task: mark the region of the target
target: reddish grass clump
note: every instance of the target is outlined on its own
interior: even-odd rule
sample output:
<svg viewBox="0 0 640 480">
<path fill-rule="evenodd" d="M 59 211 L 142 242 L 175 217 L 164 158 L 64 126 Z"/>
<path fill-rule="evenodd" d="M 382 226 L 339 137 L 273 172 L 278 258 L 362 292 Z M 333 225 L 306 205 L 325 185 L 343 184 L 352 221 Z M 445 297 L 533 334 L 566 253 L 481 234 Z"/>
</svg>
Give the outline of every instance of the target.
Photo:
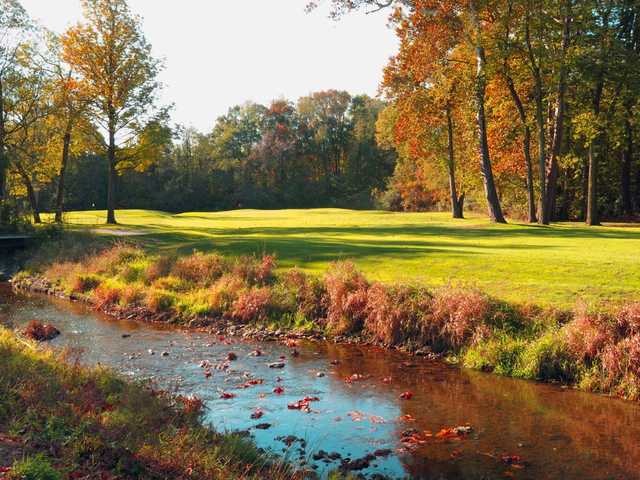
<svg viewBox="0 0 640 480">
<path fill-rule="evenodd" d="M 423 333 L 428 338 L 435 342 L 444 341 L 449 347 L 459 348 L 469 339 L 473 337 L 477 328 L 483 326 L 490 312 L 490 301 L 486 296 L 475 290 L 466 290 L 448 287 L 439 289 L 434 292 L 431 304 L 431 311 Z"/>
<path fill-rule="evenodd" d="M 228 271 L 228 263 L 225 258 L 217 254 L 205 254 L 196 252 L 189 256 L 178 259 L 173 267 L 172 272 L 174 275 L 182 279 L 196 284 L 207 285 L 221 277 L 224 273 Z"/>
<path fill-rule="evenodd" d="M 95 289 L 93 294 L 95 301 L 96 306 L 98 309 L 102 309 L 116 305 L 120 300 L 122 295 L 122 291 L 116 287 L 112 287 L 101 285 Z"/>
<path fill-rule="evenodd" d="M 387 345 L 395 345 L 415 335 L 424 306 L 423 296 L 428 299 L 426 292 L 422 292 L 407 286 L 389 286 L 379 283 L 375 283 L 369 289 L 367 295 L 367 314 L 365 322 L 365 329 Z"/>
<path fill-rule="evenodd" d="M 311 278 L 299 269 L 293 268 L 285 273 L 283 277 L 283 282 L 287 289 L 294 294 L 298 312 L 305 318 L 314 320 L 326 317 L 326 306 L 323 301 L 326 292 L 325 287 L 322 282 L 315 278 Z"/>
<path fill-rule="evenodd" d="M 95 289 L 99 286 L 101 282 L 100 279 L 92 275 L 88 275 L 78 274 L 72 282 L 71 289 L 74 293 L 85 293 Z"/>
<path fill-rule="evenodd" d="M 274 278 L 274 272 L 276 265 L 275 256 L 265 254 L 259 262 L 255 257 L 245 256 L 237 258 L 232 273 L 242 279 L 251 285 L 263 285 L 271 283 Z"/>
<path fill-rule="evenodd" d="M 332 264 L 330 269 L 325 276 L 325 283 L 327 291 L 327 299 L 328 303 L 327 320 L 328 327 L 336 333 L 341 334 L 354 332 L 361 329 L 367 316 L 367 293 L 369 286 L 368 282 L 361 272 L 357 271 L 353 264 L 349 262 L 338 262 Z"/>
<path fill-rule="evenodd" d="M 572 353 L 584 361 L 590 362 L 597 358 L 606 346 L 615 342 L 616 332 L 616 326 L 609 316 L 602 314 L 593 314 L 587 311 L 586 307 L 583 305 L 575 312 L 573 320 L 565 327 L 569 348 Z"/>
<path fill-rule="evenodd" d="M 90 273 L 107 273 L 112 275 L 117 273 L 118 268 L 122 265 L 130 262 L 143 256 L 144 252 L 138 247 L 122 242 L 114 244 L 111 248 L 106 249 L 95 255 L 89 257 L 83 262 L 86 270 Z"/>
<path fill-rule="evenodd" d="M 145 279 L 148 283 L 152 283 L 162 277 L 168 276 L 170 273 L 175 261 L 173 257 L 167 256 L 160 256 L 154 260 L 149 264 L 145 270 L 144 275 Z"/>
<path fill-rule="evenodd" d="M 23 334 L 28 338 L 39 342 L 51 340 L 59 335 L 60 335 L 60 331 L 53 326 L 48 324 L 44 324 L 38 321 L 32 320 L 23 331 Z"/>
<path fill-rule="evenodd" d="M 254 288 L 242 292 L 233 304 L 231 315 L 234 318 L 243 322 L 258 321 L 263 321 L 267 319 L 269 312 L 271 300 L 271 292 L 268 286 L 260 288 Z"/>
</svg>

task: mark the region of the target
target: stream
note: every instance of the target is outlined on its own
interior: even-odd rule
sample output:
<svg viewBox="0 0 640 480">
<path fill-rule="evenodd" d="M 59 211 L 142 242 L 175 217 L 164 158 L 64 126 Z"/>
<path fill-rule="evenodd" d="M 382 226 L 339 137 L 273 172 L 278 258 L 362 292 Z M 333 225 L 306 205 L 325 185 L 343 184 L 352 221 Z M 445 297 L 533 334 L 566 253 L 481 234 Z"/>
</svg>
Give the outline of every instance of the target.
<svg viewBox="0 0 640 480">
<path fill-rule="evenodd" d="M 69 347 L 80 354 L 83 364 L 104 364 L 134 379 L 152 379 L 162 388 L 202 398 L 207 406 L 205 421 L 220 431 L 249 430 L 258 445 L 296 463 L 305 462 L 323 476 L 347 462 L 366 478 L 467 479 L 640 479 L 640 405 L 551 385 L 510 379 L 449 366 L 443 363 L 374 348 L 305 341 L 290 346 L 279 342 L 255 342 L 152 326 L 132 321 L 119 321 L 100 315 L 84 305 L 38 295 L 14 293 L 7 284 L 0 285 L 0 323 L 19 329 L 33 319 L 56 326 L 63 333 L 50 344 L 56 348 Z M 319 398 L 304 404 L 309 410 L 288 408 L 305 397 Z M 284 363 L 283 368 L 270 368 L 270 363 Z M 405 391 L 411 394 L 409 399 L 400 398 Z M 229 352 L 238 358 L 228 362 Z M 464 427 L 454 432 L 442 429 Z M 356 462 L 370 455 L 366 462 Z M 323 449 L 328 455 L 317 455 Z"/>
</svg>

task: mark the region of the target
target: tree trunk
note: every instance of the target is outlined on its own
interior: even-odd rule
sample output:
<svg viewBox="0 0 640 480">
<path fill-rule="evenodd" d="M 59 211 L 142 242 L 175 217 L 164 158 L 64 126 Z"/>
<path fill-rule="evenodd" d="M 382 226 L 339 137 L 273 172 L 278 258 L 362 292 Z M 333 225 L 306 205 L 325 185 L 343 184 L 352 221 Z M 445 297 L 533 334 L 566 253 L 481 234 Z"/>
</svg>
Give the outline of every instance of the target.
<svg viewBox="0 0 640 480">
<path fill-rule="evenodd" d="M 525 19 L 525 42 L 534 84 L 535 119 L 538 142 L 539 185 L 540 193 L 538 221 L 542 224 L 549 224 L 545 221 L 548 217 L 545 200 L 546 196 L 546 177 L 545 173 L 546 157 L 546 143 L 545 122 L 543 110 L 543 82 L 539 63 L 534 52 L 530 34 L 530 17 L 529 13 L 531 6 L 529 2 L 527 4 L 527 13 Z"/>
<path fill-rule="evenodd" d="M 62 223 L 63 218 L 64 200 L 65 176 L 68 162 L 71 138 L 71 124 L 69 123 L 65 132 L 63 140 L 63 149 L 60 167 L 58 177 L 58 182 L 56 200 L 56 204 L 55 223 Z"/>
<path fill-rule="evenodd" d="M 587 206 L 586 223 L 591 226 L 599 225 L 597 197 L 598 156 L 597 148 L 599 144 L 601 134 L 596 134 L 596 137 L 589 143 L 588 158 L 588 191 Z M 604 85 L 604 73 L 602 68 L 600 72 L 599 79 L 595 89 L 593 103 L 593 109 L 596 120 L 600 112 L 600 102 Z"/>
<path fill-rule="evenodd" d="M 107 224 L 116 224 L 115 211 L 115 196 L 116 166 L 115 130 L 114 126 L 115 122 L 111 120 L 109 128 L 109 142 L 107 155 L 108 165 L 107 205 Z"/>
<path fill-rule="evenodd" d="M 552 220 L 553 214 L 555 209 L 558 173 L 558 159 L 561 154 L 564 130 L 564 124 L 566 104 L 565 99 L 567 84 L 566 54 L 569 48 L 572 18 L 572 0 L 565 0 L 565 12 L 563 20 L 562 51 L 561 61 L 555 110 L 555 122 L 553 131 L 551 153 L 548 166 L 546 169 L 546 191 L 544 199 L 547 217 L 542 219 L 542 224 L 547 224 Z"/>
<path fill-rule="evenodd" d="M 0 209 L 1 211 L 6 195 L 6 173 L 8 166 L 6 155 L 5 137 L 6 133 L 5 128 L 4 95 L 2 79 L 0 77 Z M 3 213 L 0 211 L 0 224 L 3 222 Z"/>
<path fill-rule="evenodd" d="M 592 226 L 599 225 L 597 201 L 597 156 L 595 152 L 595 140 L 589 145 L 588 162 L 588 186 L 587 203 L 586 224 Z"/>
<path fill-rule="evenodd" d="M 631 189 L 631 176 L 633 157 L 633 133 L 631 124 L 629 119 L 630 113 L 629 111 L 625 120 L 625 129 L 626 145 L 623 156 L 621 182 L 622 196 L 622 207 L 624 215 L 632 216 L 634 212 Z"/>
<path fill-rule="evenodd" d="M 506 223 L 501 207 L 494 180 L 490 156 L 487 134 L 485 107 L 486 73 L 486 64 L 485 51 L 482 43 L 481 30 L 481 26 L 474 0 L 470 2 L 472 18 L 476 32 L 476 44 L 475 48 L 476 54 L 477 70 L 475 82 L 476 105 L 477 111 L 476 119 L 479 138 L 479 151 L 481 172 L 483 179 L 484 188 L 488 206 L 488 213 L 491 221 L 498 223 Z"/>
<path fill-rule="evenodd" d="M 528 222 L 533 223 L 537 222 L 533 179 L 532 162 L 530 149 L 531 139 L 531 132 L 527 120 L 525 110 L 512 78 L 507 73 L 506 77 L 507 85 L 513 101 L 518 111 L 519 116 L 523 132 L 523 150 L 527 175 L 526 180 L 528 207 Z"/>
<path fill-rule="evenodd" d="M 18 172 L 23 181 L 25 187 L 27 191 L 27 195 L 32 212 L 34 224 L 38 224 L 42 223 L 39 210 L 39 206 L 38 197 L 36 193 L 28 173 L 22 168 L 18 167 Z"/>
<path fill-rule="evenodd" d="M 449 180 L 452 215 L 453 219 L 459 219 L 464 218 L 463 215 L 462 203 L 458 197 L 456 184 L 455 173 L 454 137 L 453 128 L 453 123 L 451 115 L 451 109 L 450 105 L 447 105 L 446 109 L 448 140 L 448 172 Z"/>
</svg>

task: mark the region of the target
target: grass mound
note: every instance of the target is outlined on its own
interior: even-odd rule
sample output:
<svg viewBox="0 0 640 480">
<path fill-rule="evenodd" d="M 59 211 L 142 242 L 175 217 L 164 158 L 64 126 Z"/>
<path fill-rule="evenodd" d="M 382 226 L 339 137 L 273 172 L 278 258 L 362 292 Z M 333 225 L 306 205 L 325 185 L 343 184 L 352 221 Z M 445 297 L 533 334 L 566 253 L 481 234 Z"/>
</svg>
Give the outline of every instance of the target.
<svg viewBox="0 0 640 480">
<path fill-rule="evenodd" d="M 222 435 L 203 427 L 200 423 L 203 405 L 197 398 L 173 397 L 141 385 L 126 382 L 106 369 L 84 369 L 69 357 L 38 349 L 35 344 L 18 339 L 7 329 L 0 329 L 0 433 L 18 440 L 24 453 L 18 461 L 2 469 L 8 479 L 59 480 L 66 478 L 101 478 L 176 479 L 199 478 L 234 479 L 293 478 L 292 473 L 263 456 L 249 440 L 235 435 Z"/>
</svg>

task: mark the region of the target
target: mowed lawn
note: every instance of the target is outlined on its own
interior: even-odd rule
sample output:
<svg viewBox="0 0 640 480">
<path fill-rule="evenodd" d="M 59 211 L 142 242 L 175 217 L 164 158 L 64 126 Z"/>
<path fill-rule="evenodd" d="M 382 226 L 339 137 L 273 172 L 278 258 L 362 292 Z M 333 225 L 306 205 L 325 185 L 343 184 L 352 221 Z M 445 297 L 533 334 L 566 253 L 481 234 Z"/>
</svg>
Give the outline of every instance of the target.
<svg viewBox="0 0 640 480">
<path fill-rule="evenodd" d="M 330 263 L 337 260 L 352 260 L 371 280 L 438 285 L 452 283 L 475 287 L 504 300 L 570 307 L 582 300 L 592 302 L 640 299 L 640 225 L 620 224 L 592 228 L 576 223 L 563 223 L 545 227 L 516 223 L 495 226 L 479 215 L 463 220 L 452 220 L 447 213 L 401 213 L 331 209 L 305 210 L 243 210 L 209 213 L 187 213 L 175 215 L 162 212 L 135 210 L 117 211 L 118 227 L 104 227 L 105 212 L 73 212 L 66 215 L 66 220 L 75 228 L 96 230 L 104 234 L 129 235 L 158 251 L 190 253 L 194 250 L 219 252 L 228 255 L 276 253 L 281 269 L 295 266 L 316 274 L 324 272 Z"/>
</svg>

